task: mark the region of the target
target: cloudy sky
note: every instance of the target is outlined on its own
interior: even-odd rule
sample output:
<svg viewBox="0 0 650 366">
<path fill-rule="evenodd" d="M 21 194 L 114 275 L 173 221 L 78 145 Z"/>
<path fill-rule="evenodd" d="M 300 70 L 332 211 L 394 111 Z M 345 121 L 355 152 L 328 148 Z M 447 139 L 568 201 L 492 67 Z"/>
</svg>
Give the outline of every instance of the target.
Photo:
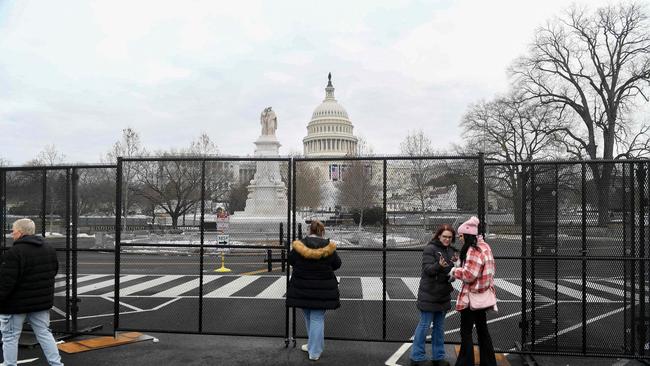
<svg viewBox="0 0 650 366">
<path fill-rule="evenodd" d="M 536 27 L 566 10 L 570 3 L 564 0 L 402 0 L 254 1 L 68 0 L 63 3 L 45 0 L 0 0 L 0 157 L 17 165 L 35 157 L 48 144 L 54 144 L 69 162 L 98 162 L 127 126 L 136 129 L 148 150 L 186 147 L 203 132 L 209 134 L 223 154 L 250 155 L 260 131 L 259 116 L 264 107 L 272 106 L 280 120 L 277 135 L 282 144 L 281 154 L 303 151 L 301 142 L 313 109 L 322 101 L 328 73 L 332 71 L 337 100 L 347 109 L 358 136 L 363 136 L 378 154 L 398 154 L 399 144 L 409 131 L 422 129 L 440 150 L 462 141 L 458 123 L 469 104 L 505 91 L 508 84 L 506 69 L 516 57 L 524 53 Z M 608 2 L 589 0 L 591 7 Z"/>
</svg>

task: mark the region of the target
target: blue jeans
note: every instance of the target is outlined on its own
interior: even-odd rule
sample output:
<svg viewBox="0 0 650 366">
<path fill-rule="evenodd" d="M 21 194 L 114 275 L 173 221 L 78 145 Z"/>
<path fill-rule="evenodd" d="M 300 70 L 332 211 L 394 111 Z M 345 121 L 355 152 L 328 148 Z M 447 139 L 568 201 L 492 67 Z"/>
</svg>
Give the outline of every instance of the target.
<svg viewBox="0 0 650 366">
<path fill-rule="evenodd" d="M 30 324 L 48 362 L 53 366 L 63 366 L 56 343 L 49 328 L 50 318 L 49 310 L 23 314 L 0 314 L 0 330 L 2 334 L 2 343 L 4 362 L 4 366 L 13 366 L 17 365 L 18 348 L 18 342 L 22 331 L 23 323 L 27 320 Z"/>
<path fill-rule="evenodd" d="M 416 328 L 410 358 L 415 361 L 423 361 L 427 359 L 425 347 L 426 339 L 430 325 L 433 321 L 433 326 L 431 339 L 433 360 L 441 360 L 445 359 L 444 337 L 444 328 L 445 312 L 441 311 L 435 312 L 430 312 L 420 311 L 420 320 Z"/>
<path fill-rule="evenodd" d="M 302 308 L 303 311 L 308 338 L 308 351 L 310 358 L 319 358 L 324 348 L 324 331 L 325 309 L 310 309 Z"/>
</svg>

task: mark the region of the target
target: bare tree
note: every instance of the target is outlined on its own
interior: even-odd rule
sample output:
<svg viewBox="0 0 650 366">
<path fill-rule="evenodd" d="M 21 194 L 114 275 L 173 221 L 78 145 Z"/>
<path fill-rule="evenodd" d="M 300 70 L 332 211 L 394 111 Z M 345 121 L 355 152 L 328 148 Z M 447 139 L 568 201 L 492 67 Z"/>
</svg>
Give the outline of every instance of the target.
<svg viewBox="0 0 650 366">
<path fill-rule="evenodd" d="M 118 157 L 127 158 L 131 158 L 146 155 L 146 151 L 142 146 L 139 133 L 129 127 L 122 130 L 122 135 L 119 141 L 114 143 L 110 151 L 106 153 L 104 160 L 107 163 L 115 164 Z M 127 225 L 128 216 L 132 203 L 130 199 L 130 194 L 132 190 L 132 183 L 137 173 L 139 163 L 135 162 L 124 162 L 122 169 L 122 179 L 123 187 L 122 191 L 123 197 L 122 213 L 124 229 Z"/>
<path fill-rule="evenodd" d="M 65 155 L 58 150 L 55 145 L 51 144 L 47 144 L 43 150 L 39 152 L 35 161 L 39 165 L 45 165 L 49 166 L 58 165 L 63 163 L 65 159 Z"/>
<path fill-rule="evenodd" d="M 201 186 L 201 163 L 196 161 L 168 160 L 160 161 L 150 161 L 139 163 L 139 170 L 136 176 L 137 184 L 133 186 L 134 192 L 149 201 L 155 207 L 159 207 L 169 215 L 172 221 L 172 228 L 178 228 L 178 218 L 188 212 L 200 200 Z M 182 154 L 173 151 L 156 154 L 163 158 L 178 157 Z"/>
<path fill-rule="evenodd" d="M 57 211 L 57 206 L 61 206 L 64 201 L 60 198 L 65 195 L 61 191 L 62 185 L 60 172 L 51 171 L 47 176 L 47 180 L 52 183 L 47 184 L 47 192 L 48 200 L 46 209 L 48 213 L 48 223 L 49 231 L 52 232 L 53 230 L 55 211 Z M 53 166 L 62 164 L 66 156 L 58 150 L 54 144 L 48 144 L 38 154 L 36 159 L 32 161 L 34 165 L 47 166 Z M 59 184 L 56 184 L 57 180 Z"/>
<path fill-rule="evenodd" d="M 204 199 L 216 202 L 222 202 L 227 203 L 232 189 L 234 189 L 233 175 L 230 166 L 230 162 L 226 161 L 218 161 L 214 162 L 207 162 L 205 165 L 205 195 Z M 217 146 L 206 133 L 202 133 L 197 139 L 192 142 L 187 154 L 203 157 L 213 157 L 218 155 L 219 151 Z M 197 208 L 198 207 L 194 206 L 193 215 L 196 222 Z"/>
<path fill-rule="evenodd" d="M 115 211 L 115 169 L 110 169 L 94 168 L 92 169 L 82 169 L 78 170 L 79 174 L 78 185 L 78 212 L 79 216 L 94 213 L 104 215 L 114 215 Z"/>
<path fill-rule="evenodd" d="M 318 167 L 319 163 L 321 166 L 323 162 L 315 162 L 301 161 L 296 164 L 295 180 L 296 178 L 296 206 L 302 209 L 309 209 L 314 210 L 318 209 L 321 205 L 322 200 L 321 183 L 326 177 Z"/>
<path fill-rule="evenodd" d="M 212 141 L 208 135 L 204 132 L 195 140 L 191 144 L 190 148 L 190 152 L 199 156 L 207 157 L 213 155 L 217 155 L 219 152 L 217 145 Z"/>
<path fill-rule="evenodd" d="M 650 79 L 650 30 L 647 16 L 640 5 L 631 3 L 606 6 L 591 13 L 576 7 L 571 8 L 565 17 L 556 19 L 538 30 L 528 54 L 516 61 L 512 68 L 512 73 L 520 87 L 525 90 L 528 97 L 557 108 L 563 113 L 569 114 L 576 120 L 575 124 L 548 129 L 547 133 L 554 134 L 564 145 L 568 152 L 579 158 L 600 159 L 612 159 L 627 156 L 647 146 L 647 138 L 636 138 L 647 133 L 647 127 L 636 133 L 631 132 L 630 116 L 639 100 L 649 101 L 646 92 Z M 599 224 L 604 226 L 609 220 L 609 191 L 613 164 L 589 164 L 598 190 Z M 616 149 L 627 150 L 614 155 Z M 625 136 L 625 144 L 620 140 Z"/>
<path fill-rule="evenodd" d="M 380 192 L 380 187 L 375 182 L 372 175 L 378 173 L 373 171 L 373 166 L 371 161 L 364 161 L 354 160 L 348 165 L 343 175 L 343 180 L 338 187 L 339 191 L 338 197 L 342 207 L 347 207 L 354 210 L 359 210 L 360 214 L 359 227 L 360 232 L 362 227 L 364 210 L 373 207 L 377 202 Z"/>
<path fill-rule="evenodd" d="M 373 148 L 368 142 L 365 137 L 359 135 L 358 139 L 355 154 L 353 155 L 360 157 L 367 156 L 371 156 L 375 153 Z"/>
<path fill-rule="evenodd" d="M 556 109 L 549 106 L 528 101 L 514 93 L 486 102 L 481 102 L 471 106 L 461 122 L 466 138 L 466 152 L 472 154 L 484 152 L 486 161 L 504 163 L 500 165 L 487 167 L 485 176 L 488 190 L 500 197 L 510 200 L 513 206 L 515 223 L 520 223 L 521 213 L 521 190 L 519 176 L 522 167 L 517 163 L 536 160 L 559 154 L 559 145 L 555 139 L 544 131 L 562 124 L 562 119 Z"/>
<path fill-rule="evenodd" d="M 198 140 L 193 142 L 188 150 L 160 152 L 156 154 L 164 158 L 180 158 L 176 160 L 167 160 L 142 162 L 138 167 L 138 171 L 135 177 L 134 191 L 150 203 L 154 208 L 160 208 L 170 216 L 173 228 L 177 228 L 179 218 L 192 211 L 202 199 L 201 190 L 203 179 L 203 169 L 205 169 L 205 199 L 211 199 L 215 201 L 226 201 L 231 187 L 231 181 L 232 175 L 227 162 L 204 162 L 196 159 L 188 160 L 182 160 L 189 157 L 195 158 L 201 157 L 210 152 L 206 147 L 214 146 L 206 135 L 202 135 Z"/>
<path fill-rule="evenodd" d="M 408 180 L 407 196 L 414 198 L 419 204 L 424 226 L 426 229 L 427 223 L 427 199 L 431 190 L 430 182 L 435 176 L 434 162 L 430 159 L 421 159 L 421 157 L 434 155 L 434 152 L 431 141 L 422 130 L 419 130 L 408 134 L 400 145 L 401 154 L 414 158 L 409 161 L 410 166 Z"/>
</svg>

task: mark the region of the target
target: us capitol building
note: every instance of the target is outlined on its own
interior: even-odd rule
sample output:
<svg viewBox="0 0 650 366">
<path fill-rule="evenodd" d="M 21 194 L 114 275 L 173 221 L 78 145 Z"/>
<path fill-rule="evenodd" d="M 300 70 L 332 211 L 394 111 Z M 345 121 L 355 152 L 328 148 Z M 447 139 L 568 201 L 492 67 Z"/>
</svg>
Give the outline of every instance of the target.
<svg viewBox="0 0 650 366">
<path fill-rule="evenodd" d="M 353 155 L 356 153 L 358 140 L 353 134 L 354 128 L 346 110 L 336 100 L 334 94 L 335 89 L 332 83 L 331 72 L 328 76 L 328 83 L 325 89 L 326 95 L 322 103 L 315 108 L 310 121 L 307 126 L 307 135 L 303 140 L 303 152 L 306 157 L 340 157 Z"/>
<path fill-rule="evenodd" d="M 307 134 L 303 139 L 303 155 L 308 158 L 322 158 L 322 160 L 301 163 L 317 168 L 320 179 L 321 198 L 320 209 L 326 211 L 333 211 L 337 205 L 338 187 L 344 177 L 351 161 L 328 161 L 328 158 L 338 158 L 358 155 L 357 149 L 359 140 L 354 134 L 354 127 L 345 108 L 335 98 L 332 77 L 330 72 L 325 90 L 325 98 L 314 110 L 310 120 L 307 125 Z M 393 164 L 389 167 L 393 174 L 389 174 L 393 182 L 389 188 L 388 196 L 390 201 L 388 205 L 390 210 L 398 210 L 417 207 L 418 203 L 405 197 L 410 169 L 409 165 Z M 444 187 L 444 192 L 431 192 L 431 208 L 456 209 L 456 186 Z M 234 179 L 241 184 L 247 184 L 254 176 L 256 169 L 254 162 L 230 162 L 230 167 L 234 174 Z M 381 164 L 374 161 L 366 161 L 364 165 L 371 178 L 379 185 L 381 177 Z"/>
</svg>

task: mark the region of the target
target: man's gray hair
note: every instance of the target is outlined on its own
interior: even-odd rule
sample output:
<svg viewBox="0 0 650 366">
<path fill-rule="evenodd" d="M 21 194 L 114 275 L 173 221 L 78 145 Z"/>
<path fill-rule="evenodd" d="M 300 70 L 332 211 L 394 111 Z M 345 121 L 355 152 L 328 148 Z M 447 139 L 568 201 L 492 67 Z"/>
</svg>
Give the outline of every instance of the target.
<svg viewBox="0 0 650 366">
<path fill-rule="evenodd" d="M 32 220 L 27 218 L 23 218 L 23 219 L 16 220 L 13 224 L 13 229 L 22 233 L 26 235 L 34 235 L 35 233 L 35 224 Z"/>
</svg>

